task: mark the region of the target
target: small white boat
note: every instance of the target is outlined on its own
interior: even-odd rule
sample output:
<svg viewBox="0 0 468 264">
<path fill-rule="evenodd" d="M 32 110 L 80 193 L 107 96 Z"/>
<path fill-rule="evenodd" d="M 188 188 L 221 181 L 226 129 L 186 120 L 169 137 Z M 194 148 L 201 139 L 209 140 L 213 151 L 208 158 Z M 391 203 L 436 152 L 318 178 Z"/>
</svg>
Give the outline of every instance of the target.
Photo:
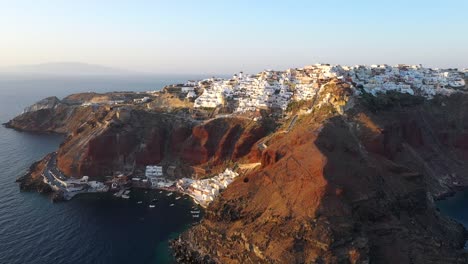
<svg viewBox="0 0 468 264">
<path fill-rule="evenodd" d="M 193 214 L 199 214 L 200 213 L 199 209 L 198 211 L 189 211 Z"/>
<path fill-rule="evenodd" d="M 167 196 L 170 196 L 174 194 L 171 192 L 172 193 L 168 193 Z"/>
<path fill-rule="evenodd" d="M 155 208 L 155 205 L 149 205 L 149 208 Z"/>
<path fill-rule="evenodd" d="M 176 204 L 170 204 L 171 207 L 175 205 Z"/>
<path fill-rule="evenodd" d="M 158 192 L 161 193 L 162 193 L 162 191 Z"/>
<path fill-rule="evenodd" d="M 175 200 L 178 200 L 182 197 L 176 197 Z"/>
<path fill-rule="evenodd" d="M 136 203 L 141 204 L 143 203 L 143 201 L 139 201 Z"/>
<path fill-rule="evenodd" d="M 120 196 L 125 199 L 129 199 L 131 197 L 127 195 L 125 193 L 124 195 Z"/>
<path fill-rule="evenodd" d="M 121 197 L 123 195 L 124 191 L 123 189 L 114 194 L 114 196 L 119 197 Z"/>
<path fill-rule="evenodd" d="M 199 217 L 198 213 L 197 215 L 192 215 L 193 218 L 199 218 Z"/>
</svg>

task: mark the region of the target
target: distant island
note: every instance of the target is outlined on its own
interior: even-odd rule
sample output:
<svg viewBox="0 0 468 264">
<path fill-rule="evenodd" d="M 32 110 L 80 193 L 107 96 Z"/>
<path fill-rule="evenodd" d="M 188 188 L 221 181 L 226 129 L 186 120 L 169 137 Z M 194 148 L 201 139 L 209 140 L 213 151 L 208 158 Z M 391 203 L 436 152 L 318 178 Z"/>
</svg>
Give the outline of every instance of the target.
<svg viewBox="0 0 468 264">
<path fill-rule="evenodd" d="M 21 74 L 34 74 L 74 76 L 99 75 L 118 75 L 139 74 L 137 73 L 126 70 L 92 64 L 76 62 L 50 62 L 52 63 L 47 63 L 27 65 L 20 65 L 0 68 L 0 73 Z"/>
<path fill-rule="evenodd" d="M 72 199 L 75 195 L 91 192 L 112 192 L 124 199 L 129 198 L 129 188 L 160 189 L 187 194 L 206 209 L 205 218 L 171 243 L 177 260 L 181 263 L 390 263 L 468 263 L 468 254 L 463 250 L 468 234 L 462 225 L 440 214 L 433 202 L 468 187 L 468 69 L 434 69 L 416 65 L 364 65 L 350 66 L 315 64 L 299 68 L 280 70 L 266 70 L 256 74 L 237 73 L 230 78 L 210 78 L 166 86 L 161 91 L 72 94 L 64 98 L 48 97 L 25 109 L 23 113 L 6 123 L 6 127 L 26 131 L 65 134 L 66 138 L 57 151 L 32 164 L 28 173 L 18 180 L 21 189 L 52 193 L 55 201 Z M 60 72 L 117 72 L 112 69 L 80 64 L 48 64 L 28 67 L 31 71 Z"/>
</svg>

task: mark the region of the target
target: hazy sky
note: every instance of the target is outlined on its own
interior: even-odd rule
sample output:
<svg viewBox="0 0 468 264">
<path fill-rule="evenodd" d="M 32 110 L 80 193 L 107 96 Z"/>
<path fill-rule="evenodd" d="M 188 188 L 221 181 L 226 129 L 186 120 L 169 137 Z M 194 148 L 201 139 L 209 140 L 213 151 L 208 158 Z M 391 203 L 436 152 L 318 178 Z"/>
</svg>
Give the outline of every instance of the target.
<svg viewBox="0 0 468 264">
<path fill-rule="evenodd" d="M 468 67 L 468 0 L 453 1 L 402 1 L 398 0 L 386 1 L 316 1 L 308 0 L 298 1 L 222 0 L 210 1 L 196 0 L 184 1 L 130 0 L 126 1 L 110 0 L 29 0 L 0 0 L 0 66 L 65 61 L 85 62 L 133 70 L 163 73 L 231 73 L 239 71 L 256 72 L 267 68 L 282 69 L 320 62 L 345 64 L 408 63 L 442 67 Z"/>
</svg>

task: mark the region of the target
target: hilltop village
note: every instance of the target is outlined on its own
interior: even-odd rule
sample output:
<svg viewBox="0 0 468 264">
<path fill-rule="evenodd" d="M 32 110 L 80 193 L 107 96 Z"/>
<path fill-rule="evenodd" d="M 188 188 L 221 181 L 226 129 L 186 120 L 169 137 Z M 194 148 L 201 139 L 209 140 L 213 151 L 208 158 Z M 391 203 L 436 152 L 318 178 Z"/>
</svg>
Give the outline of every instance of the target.
<svg viewBox="0 0 468 264">
<path fill-rule="evenodd" d="M 284 71 L 266 70 L 253 75 L 241 72 L 228 79 L 214 77 L 197 81 L 193 80 L 182 84 L 176 84 L 165 87 L 162 92 L 171 94 L 185 100 L 184 106 L 191 106 L 196 109 L 206 109 L 225 108 L 225 112 L 235 114 L 253 112 L 262 109 L 276 109 L 285 111 L 291 102 L 296 101 L 313 100 L 315 95 L 327 84 L 333 81 L 348 84 L 355 94 L 359 94 L 364 91 L 373 95 L 393 91 L 426 97 L 430 99 L 436 95 L 448 95 L 466 87 L 465 81 L 468 77 L 468 69 L 438 69 L 426 68 L 421 65 L 406 65 L 402 64 L 394 66 L 384 65 L 366 65 L 347 66 L 324 64 L 315 64 L 302 68 L 288 69 Z M 133 98 L 126 97 L 119 99 L 96 102 L 84 102 L 82 106 L 113 105 L 137 104 L 146 105 L 151 110 L 151 102 L 162 93 L 158 91 L 148 91 L 139 97 Z"/>
<path fill-rule="evenodd" d="M 325 84 L 334 79 L 350 84 L 354 88 L 362 88 L 367 92 L 374 95 L 390 91 L 394 91 L 431 98 L 437 94 L 446 95 L 452 93 L 455 89 L 464 88 L 467 70 L 461 71 L 457 69 L 435 69 L 425 68 L 420 65 L 398 65 L 393 67 L 388 65 L 356 66 L 350 67 L 346 66 L 323 64 L 317 64 L 298 69 L 290 69 L 283 71 L 266 70 L 256 75 L 249 75 L 240 73 L 227 80 L 214 78 L 203 80 L 199 82 L 189 82 L 181 87 L 181 93 L 187 93 L 187 98 L 194 98 L 195 91 L 201 91 L 201 95 L 194 100 L 194 107 L 205 107 L 210 108 L 231 105 L 234 113 L 254 111 L 260 108 L 278 108 L 286 111 L 288 104 L 292 101 L 311 100 Z"/>
<path fill-rule="evenodd" d="M 203 122 L 217 118 L 233 116 L 245 118 L 255 122 L 263 117 L 257 113 L 262 110 L 269 111 L 270 116 L 283 117 L 292 103 L 296 102 L 317 100 L 319 94 L 326 89 L 329 84 L 339 84 L 349 90 L 353 96 L 367 93 L 374 96 L 391 91 L 424 97 L 430 99 L 437 95 L 449 95 L 456 92 L 465 92 L 468 70 L 424 68 L 420 65 L 397 65 L 345 66 L 325 64 L 315 64 L 310 66 L 282 71 L 266 70 L 254 75 L 239 73 L 228 79 L 211 78 L 167 86 L 162 91 L 132 92 L 115 93 L 111 96 L 98 96 L 94 94 L 78 98 L 71 97 L 61 101 L 83 107 L 116 109 L 116 119 L 123 121 L 130 118 L 128 108 L 138 108 L 147 111 L 158 109 L 168 110 L 182 108 L 191 110 L 186 115 L 188 119 Z M 144 171 L 132 169 L 128 172 L 117 172 L 104 182 L 91 181 L 85 176 L 79 180 L 68 178 L 56 168 L 56 159 L 54 154 L 46 160 L 46 168 L 43 173 L 43 181 L 54 189 L 62 192 L 65 199 L 70 199 L 76 194 L 84 192 L 105 192 L 109 190 L 117 191 L 117 197 L 128 198 L 128 187 L 163 189 L 182 192 L 190 196 L 198 203 L 205 207 L 240 174 L 233 168 L 227 168 L 221 173 L 203 173 L 203 177 L 178 175 L 174 166 L 165 164 L 146 164 Z M 47 98 L 26 109 L 25 113 L 46 109 L 56 108 L 59 103 L 58 99 Z M 329 101 L 332 94 L 327 94 L 319 99 L 325 103 Z M 115 122 L 111 119 L 107 124 Z M 295 121 L 294 117 L 289 126 Z M 339 106 L 344 107 L 345 102 Z"/>
</svg>

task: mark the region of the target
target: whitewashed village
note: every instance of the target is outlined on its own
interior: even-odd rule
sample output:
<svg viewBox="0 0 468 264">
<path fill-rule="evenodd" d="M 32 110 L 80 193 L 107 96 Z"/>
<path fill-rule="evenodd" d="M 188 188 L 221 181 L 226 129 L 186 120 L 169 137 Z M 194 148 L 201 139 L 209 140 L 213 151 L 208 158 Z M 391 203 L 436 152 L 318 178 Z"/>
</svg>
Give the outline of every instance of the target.
<svg viewBox="0 0 468 264">
<path fill-rule="evenodd" d="M 282 71 L 266 70 L 254 75 L 246 74 L 242 72 L 228 79 L 212 78 L 172 85 L 163 90 L 169 90 L 185 100 L 195 109 L 213 109 L 224 107 L 232 110 L 221 116 L 242 115 L 255 121 L 259 118 L 248 114 L 261 109 L 274 109 L 281 112 L 285 112 L 291 102 L 314 100 L 315 96 L 331 81 L 346 83 L 357 96 L 365 92 L 374 96 L 391 91 L 420 96 L 431 99 L 438 95 L 449 95 L 459 92 L 465 92 L 466 86 L 465 80 L 468 79 L 468 69 L 436 69 L 426 68 L 419 65 L 397 65 L 345 66 L 325 64 L 316 64 L 301 68 L 289 69 Z M 105 183 L 101 182 L 91 181 L 85 176 L 81 179 L 67 179 L 57 171 L 53 171 L 55 167 L 53 157 L 50 162 L 52 168 L 44 175 L 44 181 L 54 189 L 63 191 L 65 199 L 70 199 L 76 194 L 86 192 L 106 192 L 110 190 L 116 191 L 115 196 L 127 199 L 131 196 L 129 187 L 168 190 L 170 195 L 174 192 L 179 192 L 190 196 L 197 203 L 204 207 L 208 206 L 239 174 L 234 168 L 226 168 L 224 172 L 202 179 L 190 178 L 186 177 L 178 180 L 170 180 L 166 175 L 168 169 L 159 164 L 148 164 L 145 169 L 144 174 L 127 176 L 122 173 Z M 160 95 L 160 91 L 149 91 L 143 93 L 137 98 L 123 99 L 100 102 L 86 102 L 81 105 L 85 107 L 105 104 L 123 107 L 128 104 L 145 105 L 150 109 L 150 103 Z"/>
<path fill-rule="evenodd" d="M 191 82 L 186 84 L 182 91 L 193 91 L 202 90 L 201 95 L 195 99 L 194 107 L 201 107 L 212 108 L 224 105 L 229 101 L 237 102 L 234 113 L 250 111 L 254 111 L 259 108 L 278 108 L 285 110 L 291 101 L 311 100 L 319 90 L 333 78 L 350 84 L 352 88 L 363 87 L 365 91 L 374 95 L 391 91 L 423 96 L 429 99 L 438 94 L 447 95 L 457 91 L 456 89 L 465 88 L 465 80 L 468 74 L 468 70 L 448 69 L 437 69 L 425 68 L 420 65 L 398 65 L 393 67 L 388 65 L 374 65 L 368 66 L 358 65 L 353 67 L 325 64 L 316 64 L 302 68 L 279 71 L 267 70 L 255 75 L 249 75 L 242 73 L 237 74 L 228 80 L 214 78 L 201 81 L 197 83 Z M 186 95 L 192 97 L 193 93 Z M 205 83 L 210 83 L 209 87 Z"/>
</svg>

